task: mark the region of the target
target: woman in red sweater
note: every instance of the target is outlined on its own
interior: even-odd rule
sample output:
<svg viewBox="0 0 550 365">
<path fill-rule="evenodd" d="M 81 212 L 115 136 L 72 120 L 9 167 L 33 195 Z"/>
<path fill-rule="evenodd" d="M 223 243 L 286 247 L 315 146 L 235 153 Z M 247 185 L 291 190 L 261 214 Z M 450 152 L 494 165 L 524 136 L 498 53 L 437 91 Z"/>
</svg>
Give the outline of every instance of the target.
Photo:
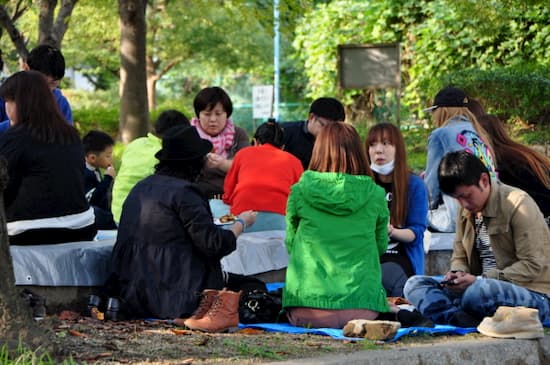
<svg viewBox="0 0 550 365">
<path fill-rule="evenodd" d="M 286 205 L 291 186 L 298 181 L 303 171 L 300 161 L 290 153 L 283 151 L 284 131 L 277 122 L 268 122 L 259 126 L 254 136 L 254 145 L 238 151 L 229 170 L 225 179 L 223 201 L 230 206 L 231 213 L 237 215 L 246 210 L 259 211 L 253 231 L 268 230 L 285 230 L 285 219 Z"/>
</svg>

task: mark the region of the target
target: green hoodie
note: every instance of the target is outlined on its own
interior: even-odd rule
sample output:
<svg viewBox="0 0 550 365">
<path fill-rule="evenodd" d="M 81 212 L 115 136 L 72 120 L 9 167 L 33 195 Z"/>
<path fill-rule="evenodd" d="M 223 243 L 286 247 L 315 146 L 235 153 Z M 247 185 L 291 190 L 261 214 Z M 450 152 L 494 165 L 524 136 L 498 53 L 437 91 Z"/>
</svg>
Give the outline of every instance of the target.
<svg viewBox="0 0 550 365">
<path fill-rule="evenodd" d="M 367 309 L 380 312 L 388 312 L 386 295 L 381 282 L 380 256 L 386 251 L 388 240 L 388 228 L 389 213 L 384 191 L 370 177 L 336 173 L 323 173 L 309 170 L 304 172 L 299 181 L 292 187 L 288 201 L 286 218 L 287 222 L 286 245 L 289 255 L 283 299 L 283 307 L 309 307 L 325 309 Z"/>
</svg>

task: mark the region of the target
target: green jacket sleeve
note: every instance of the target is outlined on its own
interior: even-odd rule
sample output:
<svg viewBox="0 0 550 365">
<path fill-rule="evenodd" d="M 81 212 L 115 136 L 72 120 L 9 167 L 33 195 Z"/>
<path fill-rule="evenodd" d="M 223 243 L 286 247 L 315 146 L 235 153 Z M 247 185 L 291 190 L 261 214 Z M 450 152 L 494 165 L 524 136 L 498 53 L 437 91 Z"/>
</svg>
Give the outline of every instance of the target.
<svg viewBox="0 0 550 365">
<path fill-rule="evenodd" d="M 296 205 L 297 193 L 295 189 L 291 189 L 291 192 L 288 198 L 287 204 L 286 217 L 286 229 L 285 244 L 289 255 L 292 254 L 293 245 L 296 232 L 299 222 L 299 218 L 296 209 Z"/>
</svg>

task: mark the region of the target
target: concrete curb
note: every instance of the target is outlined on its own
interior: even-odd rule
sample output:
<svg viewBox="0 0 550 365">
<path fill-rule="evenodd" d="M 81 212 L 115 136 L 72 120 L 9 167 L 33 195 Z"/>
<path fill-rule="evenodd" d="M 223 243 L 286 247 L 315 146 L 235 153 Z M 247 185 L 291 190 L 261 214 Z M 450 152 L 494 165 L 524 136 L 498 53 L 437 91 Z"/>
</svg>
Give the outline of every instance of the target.
<svg viewBox="0 0 550 365">
<path fill-rule="evenodd" d="M 314 365 L 322 364 L 326 365 L 347 364 L 355 365 L 364 364 L 389 365 L 401 364 L 414 365 L 461 365 L 476 364 L 491 365 L 514 364 L 535 365 L 550 364 L 550 336 L 539 340 L 521 340 L 485 338 L 474 340 L 459 340 L 452 342 L 411 346 L 385 350 L 368 350 L 345 354 L 333 355 L 316 358 L 302 359 L 273 363 L 273 365 Z"/>
</svg>

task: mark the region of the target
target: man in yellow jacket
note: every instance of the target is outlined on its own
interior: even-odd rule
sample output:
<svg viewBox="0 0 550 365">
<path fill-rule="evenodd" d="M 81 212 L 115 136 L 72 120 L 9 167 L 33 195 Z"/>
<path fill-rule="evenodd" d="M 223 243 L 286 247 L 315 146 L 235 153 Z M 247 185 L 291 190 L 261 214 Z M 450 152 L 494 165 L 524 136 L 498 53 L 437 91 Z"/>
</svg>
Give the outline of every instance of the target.
<svg viewBox="0 0 550 365">
<path fill-rule="evenodd" d="M 485 316 L 492 316 L 499 306 L 524 306 L 538 309 L 540 321 L 550 321 L 550 231 L 536 203 L 526 192 L 491 179 L 485 166 L 476 156 L 466 151 L 448 153 L 440 163 L 438 173 L 439 184 L 442 192 L 457 199 L 462 208 L 458 212 L 457 227 L 450 270 L 441 281 L 425 276 L 415 276 L 409 279 L 404 289 L 405 297 L 418 308 L 421 313 L 435 322 L 463 327 L 476 327 Z"/>
</svg>

